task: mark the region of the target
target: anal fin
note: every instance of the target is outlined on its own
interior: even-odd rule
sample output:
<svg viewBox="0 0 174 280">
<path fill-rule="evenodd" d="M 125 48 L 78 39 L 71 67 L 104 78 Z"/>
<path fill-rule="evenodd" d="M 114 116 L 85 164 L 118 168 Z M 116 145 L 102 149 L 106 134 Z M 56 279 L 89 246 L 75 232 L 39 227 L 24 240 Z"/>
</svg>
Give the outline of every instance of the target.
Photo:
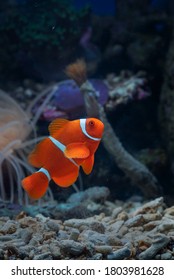
<svg viewBox="0 0 174 280">
<path fill-rule="evenodd" d="M 77 167 L 77 169 L 70 173 L 66 175 L 59 177 L 54 177 L 52 178 L 55 183 L 61 187 L 68 187 L 72 185 L 77 179 L 79 173 L 79 169 Z"/>
</svg>

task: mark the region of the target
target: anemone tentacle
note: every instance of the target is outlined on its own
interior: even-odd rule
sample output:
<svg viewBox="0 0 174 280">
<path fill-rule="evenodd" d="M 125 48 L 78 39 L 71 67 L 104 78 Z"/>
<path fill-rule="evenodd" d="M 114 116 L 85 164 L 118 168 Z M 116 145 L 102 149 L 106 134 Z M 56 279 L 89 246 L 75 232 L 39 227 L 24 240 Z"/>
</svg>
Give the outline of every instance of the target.
<svg viewBox="0 0 174 280">
<path fill-rule="evenodd" d="M 21 181 L 25 176 L 31 174 L 36 170 L 30 166 L 27 160 L 27 156 L 33 147 L 36 143 L 45 137 L 36 137 L 36 123 L 41 112 L 44 109 L 45 103 L 49 101 L 48 97 L 40 109 L 37 115 L 34 118 L 34 123 L 31 117 L 31 111 L 29 110 L 24 111 L 17 102 L 6 93 L 0 90 L 0 132 L 1 136 L 0 141 L 0 199 L 5 202 L 15 203 L 28 205 L 30 201 L 29 200 L 27 194 L 23 190 L 21 186 Z M 49 188 L 47 195 L 48 200 L 53 200 L 53 196 L 51 191 Z"/>
</svg>

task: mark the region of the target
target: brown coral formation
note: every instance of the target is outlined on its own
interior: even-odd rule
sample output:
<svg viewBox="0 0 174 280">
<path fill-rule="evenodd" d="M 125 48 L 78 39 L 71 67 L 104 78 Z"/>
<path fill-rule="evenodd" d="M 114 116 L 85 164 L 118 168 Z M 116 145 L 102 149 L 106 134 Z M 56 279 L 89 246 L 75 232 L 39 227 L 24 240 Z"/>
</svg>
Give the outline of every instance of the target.
<svg viewBox="0 0 174 280">
<path fill-rule="evenodd" d="M 157 196 L 161 192 L 161 188 L 157 180 L 153 174 L 148 170 L 148 168 L 141 163 L 125 150 L 120 141 L 116 135 L 107 119 L 107 117 L 103 107 L 97 102 L 97 94 L 91 83 L 87 79 L 84 83 L 82 78 L 80 88 L 84 98 L 87 115 L 91 117 L 99 117 L 105 126 L 104 134 L 102 140 L 103 143 L 106 149 L 113 158 L 120 169 L 124 171 L 124 172 L 131 180 L 135 184 L 142 190 L 143 194 L 147 197 L 152 197 Z M 77 78 L 74 71 L 74 80 L 78 82 L 79 80 L 80 66 Z M 78 63 L 74 63 L 74 68 L 78 67 Z M 84 67 L 83 69 L 82 76 L 84 78 Z M 66 73 L 69 74 L 69 72 Z"/>
</svg>

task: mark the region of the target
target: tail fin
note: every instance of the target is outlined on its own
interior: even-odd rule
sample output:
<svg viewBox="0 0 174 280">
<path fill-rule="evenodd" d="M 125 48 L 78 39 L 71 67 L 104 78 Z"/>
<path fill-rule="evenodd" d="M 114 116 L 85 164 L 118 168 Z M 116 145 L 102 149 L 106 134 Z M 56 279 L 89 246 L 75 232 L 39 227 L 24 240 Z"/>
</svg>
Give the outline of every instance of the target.
<svg viewBox="0 0 174 280">
<path fill-rule="evenodd" d="M 24 189 L 28 194 L 29 197 L 33 199 L 38 199 L 42 197 L 46 192 L 48 187 L 49 180 L 46 174 L 39 170 L 39 171 L 27 177 L 22 180 L 22 185 Z"/>
</svg>

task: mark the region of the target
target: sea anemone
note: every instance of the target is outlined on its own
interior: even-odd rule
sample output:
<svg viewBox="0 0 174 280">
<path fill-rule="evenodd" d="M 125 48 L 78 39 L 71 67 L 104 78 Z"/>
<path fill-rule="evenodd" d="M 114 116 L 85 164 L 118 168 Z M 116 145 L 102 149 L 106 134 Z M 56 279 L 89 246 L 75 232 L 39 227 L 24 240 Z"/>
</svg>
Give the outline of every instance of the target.
<svg viewBox="0 0 174 280">
<path fill-rule="evenodd" d="M 33 146 L 36 142 L 40 141 L 42 137 L 36 137 L 36 130 L 35 132 L 36 123 L 48 98 L 43 103 L 36 114 L 32 120 L 31 109 L 34 103 L 31 104 L 26 111 L 26 112 L 21 108 L 17 102 L 6 93 L 0 90 L 0 156 L 0 199 L 3 201 L 8 201 L 12 203 L 18 203 L 21 205 L 28 204 L 28 197 L 23 192 L 21 185 L 21 181 L 26 175 L 31 174 L 35 169 L 28 164 L 27 157 Z M 52 194 L 49 188 L 48 196 L 52 198 Z M 44 96 L 46 93 L 44 91 Z M 49 93 L 49 98 L 51 95 Z"/>
<path fill-rule="evenodd" d="M 49 86 L 34 98 L 25 111 L 21 107 L 17 102 L 4 91 L 0 90 L 0 200 L 4 202 L 17 203 L 21 205 L 26 205 L 30 202 L 27 194 L 23 190 L 21 184 L 21 180 L 28 175 L 36 171 L 32 166 L 30 166 L 27 159 L 30 152 L 37 143 L 46 136 L 37 136 L 36 129 L 37 122 L 52 97 L 58 89 L 62 82 L 59 83 Z M 43 201 L 53 201 L 53 195 L 49 187 Z M 40 99 L 43 102 L 37 107 L 37 111 L 33 114 L 33 109 Z M 80 188 L 82 190 L 82 180 L 80 176 L 79 180 Z M 80 189 L 73 183 L 73 188 L 77 191 Z"/>
</svg>

